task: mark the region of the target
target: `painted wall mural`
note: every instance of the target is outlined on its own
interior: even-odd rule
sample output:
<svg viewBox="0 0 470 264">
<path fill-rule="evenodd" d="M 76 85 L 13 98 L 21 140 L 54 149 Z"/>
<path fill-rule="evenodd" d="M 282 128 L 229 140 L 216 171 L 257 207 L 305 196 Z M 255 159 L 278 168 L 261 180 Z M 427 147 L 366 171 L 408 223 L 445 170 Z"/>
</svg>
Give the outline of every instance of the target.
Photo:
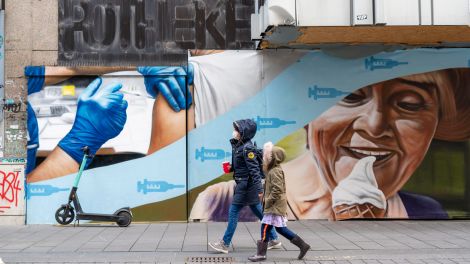
<svg viewBox="0 0 470 264">
<path fill-rule="evenodd" d="M 40 164 L 32 164 L 28 158 L 27 223 L 52 223 L 55 209 L 66 200 L 80 159 L 80 146 L 92 145 L 97 155 L 84 174 L 79 190 L 82 205 L 87 211 L 108 212 L 123 206 L 131 206 L 137 220 L 176 220 L 225 221 L 235 185 L 231 174 L 224 174 L 221 163 L 231 160 L 230 138 L 232 133 L 232 121 L 251 117 L 259 126 L 254 140 L 261 146 L 264 142 L 271 141 L 287 150 L 287 159 L 282 165 L 285 172 L 290 219 L 411 218 L 448 218 L 468 216 L 470 196 L 470 88 L 469 49 L 418 49 L 382 53 L 355 59 L 342 59 L 329 56 L 319 51 L 232 51 L 192 50 L 187 63 L 180 67 L 164 67 L 158 66 L 121 69 L 96 67 L 92 68 L 32 67 L 27 69 L 30 110 L 28 128 L 31 134 L 36 134 L 37 148 L 31 148 L 28 157 L 36 156 Z M 243 220 L 255 220 L 247 209 L 240 214 Z M 98 166 L 97 161 L 112 157 Z"/>
</svg>

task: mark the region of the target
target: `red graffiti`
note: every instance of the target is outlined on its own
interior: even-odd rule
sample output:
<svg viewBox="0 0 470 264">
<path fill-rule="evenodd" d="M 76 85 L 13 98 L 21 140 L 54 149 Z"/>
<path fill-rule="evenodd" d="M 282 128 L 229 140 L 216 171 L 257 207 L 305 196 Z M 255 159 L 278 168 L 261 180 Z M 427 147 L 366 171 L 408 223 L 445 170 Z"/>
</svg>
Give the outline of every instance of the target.
<svg viewBox="0 0 470 264">
<path fill-rule="evenodd" d="M 18 206 L 18 199 L 19 191 L 21 191 L 20 185 L 19 172 L 9 172 L 5 173 L 4 171 L 0 171 L 0 202 L 5 201 L 16 207 Z M 11 206 L 0 206 L 0 212 L 4 211 L 1 209 L 9 209 Z"/>
</svg>

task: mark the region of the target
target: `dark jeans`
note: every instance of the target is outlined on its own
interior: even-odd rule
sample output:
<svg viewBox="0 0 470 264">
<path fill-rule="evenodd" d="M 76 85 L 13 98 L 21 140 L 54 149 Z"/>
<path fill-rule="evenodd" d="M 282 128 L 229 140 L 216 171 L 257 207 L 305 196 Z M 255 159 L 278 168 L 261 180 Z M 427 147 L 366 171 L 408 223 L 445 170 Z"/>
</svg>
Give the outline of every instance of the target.
<svg viewBox="0 0 470 264">
<path fill-rule="evenodd" d="M 261 240 L 265 241 L 265 242 L 269 241 L 269 235 L 274 229 L 272 225 L 262 224 L 261 229 Z M 275 230 L 280 234 L 290 241 L 291 240 L 297 235 L 286 227 L 275 227 Z"/>
<path fill-rule="evenodd" d="M 223 240 L 226 246 L 230 245 L 232 239 L 236 229 L 238 223 L 239 213 L 244 206 L 245 205 L 231 204 L 229 210 L 228 225 L 225 233 L 223 239 Z M 249 206 L 252 211 L 260 220 L 263 218 L 262 207 L 261 203 L 257 203 L 259 204 Z M 275 240 L 278 238 L 276 233 L 274 229 L 272 229 L 269 234 L 267 240 L 267 241 L 271 240 Z"/>
</svg>

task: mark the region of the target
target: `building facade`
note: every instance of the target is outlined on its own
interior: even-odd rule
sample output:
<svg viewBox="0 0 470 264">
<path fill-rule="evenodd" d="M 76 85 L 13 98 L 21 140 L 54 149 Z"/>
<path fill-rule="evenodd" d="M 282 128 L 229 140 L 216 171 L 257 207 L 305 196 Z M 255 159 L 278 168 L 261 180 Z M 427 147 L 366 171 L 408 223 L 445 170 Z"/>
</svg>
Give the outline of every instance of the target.
<svg viewBox="0 0 470 264">
<path fill-rule="evenodd" d="M 253 119 L 257 125 L 255 140 L 259 147 L 269 141 L 286 149 L 287 159 L 284 165 L 290 219 L 325 219 L 338 220 L 354 217 L 416 219 L 444 219 L 468 217 L 470 200 L 470 91 L 467 84 L 470 79 L 470 50 L 466 48 L 375 49 L 345 57 L 332 56 L 328 49 L 257 49 L 258 43 L 251 40 L 252 16 L 261 4 L 256 1 L 136 1 L 7 0 L 5 5 L 5 75 L 3 125 L 3 148 L 0 223 L 53 224 L 55 210 L 66 201 L 82 158 L 81 147 L 88 146 L 96 156 L 87 166 L 79 186 L 80 199 L 85 211 L 109 213 L 123 206 L 131 206 L 136 221 L 225 221 L 235 185 L 231 175 L 223 172 L 221 163 L 232 160 L 232 150 L 229 143 L 234 120 Z M 250 221 L 255 218 L 247 211 L 242 214 L 243 220 Z"/>
</svg>

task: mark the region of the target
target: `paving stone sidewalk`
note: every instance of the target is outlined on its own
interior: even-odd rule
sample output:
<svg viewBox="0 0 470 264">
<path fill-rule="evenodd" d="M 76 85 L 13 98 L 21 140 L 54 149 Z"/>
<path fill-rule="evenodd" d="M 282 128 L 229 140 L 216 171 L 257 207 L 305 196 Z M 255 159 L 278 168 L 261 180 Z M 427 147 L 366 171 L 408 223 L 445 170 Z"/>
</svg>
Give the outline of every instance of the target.
<svg viewBox="0 0 470 264">
<path fill-rule="evenodd" d="M 68 226 L 35 225 L 18 227 L 0 226 L 0 259 L 5 263 L 211 263 L 225 261 L 236 263 L 246 263 L 247 257 L 255 252 L 255 241 L 259 238 L 260 228 L 259 223 L 239 223 L 230 253 L 226 255 L 215 254 L 208 246 L 207 242 L 221 239 L 227 223 L 156 223 L 154 224 L 134 224 L 127 228 L 121 228 L 110 225 L 82 225 L 78 227 Z M 300 222 L 289 222 L 289 227 L 300 235 L 313 247 L 303 261 L 296 261 L 297 248 L 281 237 L 283 248 L 269 251 L 267 263 L 355 264 L 470 264 L 470 221 L 354 221 L 342 222 L 320 221 L 304 221 Z"/>
</svg>

